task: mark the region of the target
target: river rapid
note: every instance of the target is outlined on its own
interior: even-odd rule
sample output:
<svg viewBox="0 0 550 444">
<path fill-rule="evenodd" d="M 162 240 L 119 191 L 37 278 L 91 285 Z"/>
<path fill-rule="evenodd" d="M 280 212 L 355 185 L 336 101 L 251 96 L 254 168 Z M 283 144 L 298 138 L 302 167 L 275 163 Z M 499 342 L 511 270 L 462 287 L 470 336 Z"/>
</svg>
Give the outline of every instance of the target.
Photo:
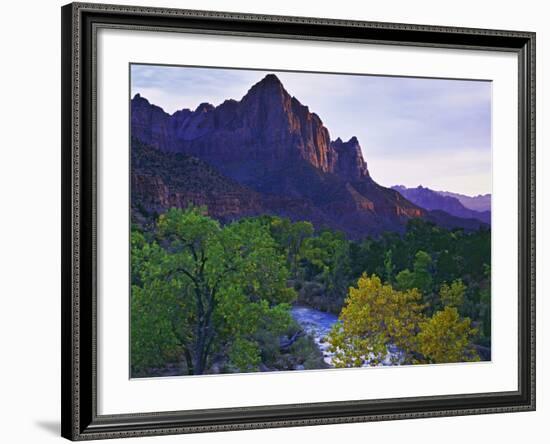
<svg viewBox="0 0 550 444">
<path fill-rule="evenodd" d="M 333 360 L 334 353 L 329 351 L 330 344 L 327 339 L 328 334 L 332 328 L 338 322 L 338 317 L 334 314 L 321 311 L 310 307 L 297 305 L 291 308 L 291 313 L 296 322 L 301 326 L 305 333 L 312 337 L 314 341 L 323 354 L 323 359 L 329 366 L 334 367 Z M 379 365 L 385 366 L 399 364 L 402 360 L 402 355 L 400 351 L 397 347 L 390 345 L 387 349 L 387 355 Z M 370 365 L 367 358 L 363 366 L 368 367 Z"/>
<path fill-rule="evenodd" d="M 292 306 L 291 313 L 293 317 L 306 333 L 314 339 L 314 341 L 323 354 L 323 358 L 326 363 L 332 367 L 333 365 L 332 360 L 333 354 L 328 349 L 330 344 L 326 339 L 334 324 L 338 322 L 338 317 L 331 313 L 323 312 L 319 310 L 304 306 Z"/>
</svg>

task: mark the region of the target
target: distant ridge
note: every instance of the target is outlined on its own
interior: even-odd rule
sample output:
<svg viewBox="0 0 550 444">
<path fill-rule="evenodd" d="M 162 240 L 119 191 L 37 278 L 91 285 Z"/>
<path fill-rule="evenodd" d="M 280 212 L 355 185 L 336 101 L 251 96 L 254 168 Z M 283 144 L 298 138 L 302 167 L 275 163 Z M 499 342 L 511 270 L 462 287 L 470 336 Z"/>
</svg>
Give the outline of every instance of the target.
<svg viewBox="0 0 550 444">
<path fill-rule="evenodd" d="M 462 194 L 445 191 L 437 191 L 440 195 L 446 196 L 453 197 L 459 200 L 463 206 L 469 209 L 482 212 L 485 211 L 491 211 L 491 194 L 486 194 L 474 196 L 470 196 Z"/>
<path fill-rule="evenodd" d="M 428 210 L 440 210 L 457 217 L 464 218 L 474 218 L 487 224 L 491 224 L 491 214 L 490 210 L 480 211 L 473 210 L 467 207 L 457 198 L 455 193 L 444 193 L 432 190 L 421 185 L 415 188 L 410 188 L 400 185 L 396 185 L 391 188 L 399 192 L 408 199 L 417 205 Z M 489 200 L 488 208 L 490 209 L 490 195 L 487 195 Z M 459 195 L 463 197 L 469 196 Z"/>
</svg>

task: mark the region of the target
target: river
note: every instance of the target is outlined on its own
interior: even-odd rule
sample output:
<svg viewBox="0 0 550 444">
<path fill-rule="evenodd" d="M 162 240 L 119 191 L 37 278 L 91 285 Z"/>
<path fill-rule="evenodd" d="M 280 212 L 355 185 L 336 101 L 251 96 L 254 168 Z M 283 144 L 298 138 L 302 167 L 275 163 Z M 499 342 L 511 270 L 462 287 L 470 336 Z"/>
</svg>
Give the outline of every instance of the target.
<svg viewBox="0 0 550 444">
<path fill-rule="evenodd" d="M 328 334 L 335 323 L 339 322 L 336 315 L 305 306 L 296 305 L 291 308 L 291 313 L 293 317 L 307 334 L 311 336 L 323 354 L 323 358 L 326 363 L 332 367 L 334 366 L 332 360 L 334 353 L 329 351 L 330 344 L 327 340 Z M 388 354 L 379 365 L 393 365 L 402 362 L 402 355 L 399 349 L 392 344 L 387 347 Z M 369 366 L 368 359 L 365 359 L 364 367 Z"/>
<path fill-rule="evenodd" d="M 307 334 L 311 336 L 323 354 L 324 361 L 331 366 L 333 366 L 332 361 L 333 353 L 328 351 L 330 344 L 326 339 L 326 338 L 332 327 L 338 321 L 338 317 L 331 313 L 323 312 L 319 310 L 304 306 L 292 306 L 291 313 L 294 318 Z"/>
</svg>

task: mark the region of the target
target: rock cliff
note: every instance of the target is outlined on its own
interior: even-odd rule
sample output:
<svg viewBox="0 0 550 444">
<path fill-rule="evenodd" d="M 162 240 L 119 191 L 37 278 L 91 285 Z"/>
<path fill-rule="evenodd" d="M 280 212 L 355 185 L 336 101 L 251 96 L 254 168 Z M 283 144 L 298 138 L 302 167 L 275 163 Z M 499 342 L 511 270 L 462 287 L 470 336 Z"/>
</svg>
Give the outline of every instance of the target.
<svg viewBox="0 0 550 444">
<path fill-rule="evenodd" d="M 404 197 L 397 191 L 380 186 L 371 177 L 358 140 L 355 136 L 346 142 L 338 138 L 332 140 L 320 117 L 288 93 L 278 78 L 271 73 L 253 86 L 240 101 L 228 100 L 217 106 L 202 102 L 195 110 L 182 109 L 170 115 L 138 94 L 131 101 L 132 169 L 133 207 L 158 212 L 171 206 L 184 207 L 190 203 L 206 205 L 212 215 L 223 220 L 258 214 L 276 214 L 298 220 L 309 220 L 318 226 L 327 225 L 344 231 L 351 237 L 380 234 L 385 231 L 403 231 L 407 221 L 414 217 L 429 217 L 429 212 Z M 451 223 L 460 225 L 460 219 L 454 218 Z"/>
</svg>

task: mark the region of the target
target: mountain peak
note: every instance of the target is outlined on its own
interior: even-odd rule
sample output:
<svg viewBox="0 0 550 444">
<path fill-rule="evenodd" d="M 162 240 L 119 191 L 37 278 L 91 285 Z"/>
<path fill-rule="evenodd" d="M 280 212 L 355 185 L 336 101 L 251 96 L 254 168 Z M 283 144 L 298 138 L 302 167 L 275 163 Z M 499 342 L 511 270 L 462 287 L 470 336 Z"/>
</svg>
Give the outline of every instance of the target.
<svg viewBox="0 0 550 444">
<path fill-rule="evenodd" d="M 136 93 L 132 99 L 132 102 L 136 103 L 138 102 L 147 103 L 145 104 L 150 104 L 150 103 L 147 98 L 144 97 L 139 94 L 141 93 Z"/>
<path fill-rule="evenodd" d="M 259 84 L 270 85 L 278 85 L 282 86 L 282 82 L 279 79 L 275 74 L 270 73 L 265 76 L 259 83 Z"/>
<path fill-rule="evenodd" d="M 274 92 L 281 93 L 289 98 L 290 96 L 279 79 L 275 74 L 267 74 L 265 77 L 251 87 L 247 95 L 256 92 L 267 92 L 268 95 L 270 95 Z"/>
<path fill-rule="evenodd" d="M 355 136 L 344 142 L 340 137 L 331 143 L 329 132 L 318 115 L 287 92 L 280 80 L 275 74 L 268 74 L 250 88 L 241 101 L 227 100 L 215 107 L 209 103 L 202 103 L 193 111 L 185 109 L 176 112 L 172 115 L 165 115 L 144 99 L 136 96 L 133 102 L 133 109 L 143 108 L 142 113 L 133 112 L 134 121 L 133 127 L 144 131 L 140 138 L 147 143 L 165 150 L 184 152 L 223 167 L 228 162 L 239 162 L 253 158 L 269 163 L 284 165 L 304 161 L 323 172 L 329 172 L 354 181 L 370 178 L 359 142 Z M 155 131 L 150 130 L 151 125 L 157 125 Z"/>
<path fill-rule="evenodd" d="M 215 108 L 212 104 L 205 102 L 203 102 L 196 108 L 195 113 L 202 113 L 211 111 L 215 109 Z"/>
<path fill-rule="evenodd" d="M 367 165 L 363 157 L 361 148 L 358 139 L 354 136 L 344 143 L 340 137 L 330 143 L 336 154 L 337 160 L 334 170 L 343 176 L 353 180 L 358 180 L 369 176 Z"/>
<path fill-rule="evenodd" d="M 352 136 L 347 142 L 345 142 L 340 138 L 342 137 L 338 137 L 331 143 L 335 146 L 339 148 L 352 148 L 357 149 L 357 148 L 360 144 L 359 145 L 359 141 L 356 136 Z"/>
</svg>

